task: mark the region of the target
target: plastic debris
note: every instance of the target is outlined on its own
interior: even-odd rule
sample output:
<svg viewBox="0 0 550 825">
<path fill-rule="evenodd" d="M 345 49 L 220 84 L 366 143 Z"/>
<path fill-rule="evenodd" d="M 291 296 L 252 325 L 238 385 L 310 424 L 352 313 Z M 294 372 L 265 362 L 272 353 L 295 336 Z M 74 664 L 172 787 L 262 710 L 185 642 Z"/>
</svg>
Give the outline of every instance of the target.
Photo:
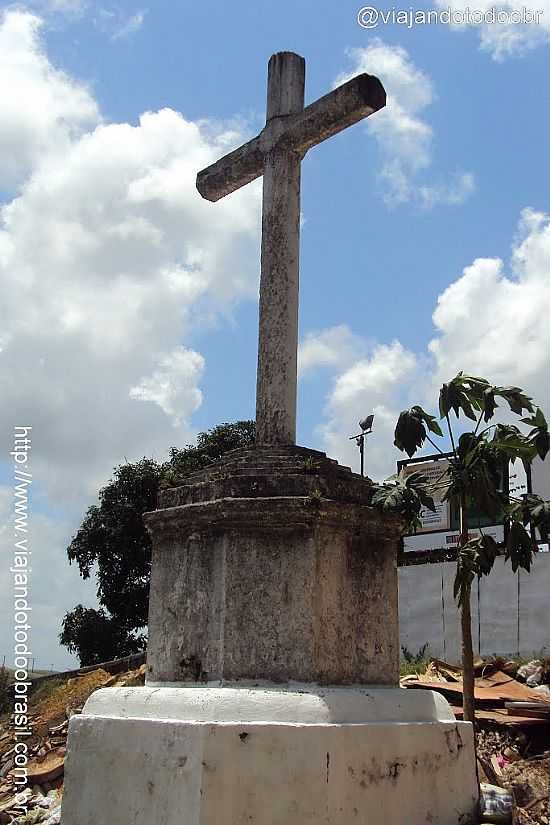
<svg viewBox="0 0 550 825">
<path fill-rule="evenodd" d="M 528 682 L 529 679 L 537 674 L 540 674 L 540 678 L 535 683 L 536 686 L 542 682 L 543 664 L 540 660 L 533 660 L 528 663 L 519 667 L 516 676 L 519 680 Z"/>
<path fill-rule="evenodd" d="M 511 792 L 497 786 L 484 783 L 480 784 L 480 810 L 481 816 L 486 822 L 507 824 L 513 822 L 513 798 Z"/>
</svg>

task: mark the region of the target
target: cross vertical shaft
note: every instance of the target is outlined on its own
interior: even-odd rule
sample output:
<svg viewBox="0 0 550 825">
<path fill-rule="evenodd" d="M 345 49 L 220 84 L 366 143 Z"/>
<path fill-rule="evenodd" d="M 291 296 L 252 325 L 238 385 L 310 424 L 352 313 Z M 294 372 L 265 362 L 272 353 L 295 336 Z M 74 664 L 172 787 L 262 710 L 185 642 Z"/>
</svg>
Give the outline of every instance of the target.
<svg viewBox="0 0 550 825">
<path fill-rule="evenodd" d="M 386 103 L 385 91 L 377 78 L 367 74 L 358 75 L 304 108 L 305 60 L 291 52 L 281 52 L 272 56 L 269 62 L 266 124 L 259 135 L 199 172 L 197 176 L 197 189 L 205 199 L 215 202 L 263 175 L 263 199 L 256 419 L 257 445 L 295 445 L 296 437 L 300 200 L 300 165 L 305 154 L 313 147 L 384 107 Z"/>
<path fill-rule="evenodd" d="M 266 155 L 264 165 L 258 360 L 256 407 L 257 444 L 294 444 L 296 439 L 296 408 L 297 374 L 300 204 L 300 176 L 301 154 L 283 143 L 274 146 Z M 305 61 L 296 54 L 284 52 L 271 56 L 268 71 L 267 122 L 283 127 L 285 116 L 302 112 L 304 105 Z"/>
</svg>

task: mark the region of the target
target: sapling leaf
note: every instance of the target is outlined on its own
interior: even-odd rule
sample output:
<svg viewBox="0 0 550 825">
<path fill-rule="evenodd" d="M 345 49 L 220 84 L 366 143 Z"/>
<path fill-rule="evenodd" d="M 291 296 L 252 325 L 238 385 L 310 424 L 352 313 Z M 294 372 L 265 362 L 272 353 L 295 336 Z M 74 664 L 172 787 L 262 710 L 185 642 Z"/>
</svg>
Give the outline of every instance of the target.
<svg viewBox="0 0 550 825">
<path fill-rule="evenodd" d="M 518 521 L 513 521 L 510 526 L 506 546 L 506 560 L 510 559 L 512 564 L 512 569 L 515 574 L 520 567 L 528 572 L 530 571 L 535 546 L 529 534 L 522 523 Z"/>
<path fill-rule="evenodd" d="M 523 418 L 521 422 L 531 425 L 532 429 L 528 436 L 538 456 L 543 460 L 550 450 L 550 438 L 547 423 L 544 414 L 540 408 L 537 408 L 535 413 L 532 417 Z"/>
<path fill-rule="evenodd" d="M 533 412 L 534 408 L 532 403 L 532 399 L 525 394 L 520 388 L 511 386 L 512 387 L 496 387 L 496 394 L 503 398 L 508 404 L 512 412 L 520 416 L 521 416 L 524 410 L 528 412 Z"/>
<path fill-rule="evenodd" d="M 439 436 L 443 435 L 441 428 L 435 418 L 424 411 L 420 406 L 416 405 L 407 410 L 401 412 L 395 429 L 394 438 L 394 443 L 397 448 L 405 452 L 412 457 L 418 448 L 422 447 L 427 435 L 426 431 L 426 427 L 432 432 Z"/>
</svg>

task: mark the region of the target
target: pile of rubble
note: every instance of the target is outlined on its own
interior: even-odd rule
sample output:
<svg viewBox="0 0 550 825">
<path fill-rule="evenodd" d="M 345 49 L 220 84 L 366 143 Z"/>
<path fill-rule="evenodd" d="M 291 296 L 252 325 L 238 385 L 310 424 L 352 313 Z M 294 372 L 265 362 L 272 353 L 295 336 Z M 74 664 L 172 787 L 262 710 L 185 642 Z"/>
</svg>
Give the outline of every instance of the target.
<svg viewBox="0 0 550 825">
<path fill-rule="evenodd" d="M 515 662 L 496 657 L 488 660 L 479 659 L 474 663 L 475 675 L 475 703 L 476 720 L 522 727 L 534 725 L 547 725 L 550 721 L 550 664 L 535 660 L 522 667 Z M 461 716 L 463 690 L 461 667 L 431 658 L 425 673 L 406 676 L 401 679 L 401 685 L 406 688 L 436 690 L 445 696 L 454 709 L 457 719 Z"/>
<path fill-rule="evenodd" d="M 15 782 L 15 736 L 13 715 L 0 718 L 0 825 L 58 825 L 60 819 L 66 744 L 69 720 L 73 714 L 80 713 L 87 698 L 98 688 L 144 685 L 146 666 L 142 666 L 137 669 L 113 676 L 101 668 L 71 678 L 64 682 L 46 683 L 31 696 L 29 722 L 33 732 L 28 741 L 27 787 L 22 787 Z"/>
<path fill-rule="evenodd" d="M 496 658 L 475 661 L 475 684 L 474 688 L 478 769 L 481 786 L 481 803 L 487 813 L 482 822 L 518 823 L 516 825 L 550 825 L 550 663 L 536 660 L 524 665 Z M 461 668 L 437 659 L 431 659 L 424 673 L 401 678 L 401 685 L 408 689 L 426 689 L 439 691 L 449 701 L 457 719 L 462 718 L 462 703 L 463 693 Z"/>
</svg>

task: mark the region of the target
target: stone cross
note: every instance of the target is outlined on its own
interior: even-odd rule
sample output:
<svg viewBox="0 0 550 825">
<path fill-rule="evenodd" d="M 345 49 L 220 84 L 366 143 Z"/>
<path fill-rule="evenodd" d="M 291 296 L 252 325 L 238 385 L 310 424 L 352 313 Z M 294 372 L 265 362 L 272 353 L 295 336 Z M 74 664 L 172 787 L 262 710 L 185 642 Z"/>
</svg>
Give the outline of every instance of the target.
<svg viewBox="0 0 550 825">
<path fill-rule="evenodd" d="M 291 445 L 295 443 L 297 379 L 300 199 L 300 174 L 301 160 L 310 148 L 384 107 L 386 102 L 385 92 L 377 77 L 361 74 L 304 108 L 305 60 L 295 53 L 282 52 L 273 55 L 269 61 L 266 124 L 258 136 L 200 172 L 197 177 L 197 189 L 205 199 L 216 201 L 263 175 L 263 194 L 259 334 L 256 410 L 257 443 L 261 445 Z"/>
</svg>

